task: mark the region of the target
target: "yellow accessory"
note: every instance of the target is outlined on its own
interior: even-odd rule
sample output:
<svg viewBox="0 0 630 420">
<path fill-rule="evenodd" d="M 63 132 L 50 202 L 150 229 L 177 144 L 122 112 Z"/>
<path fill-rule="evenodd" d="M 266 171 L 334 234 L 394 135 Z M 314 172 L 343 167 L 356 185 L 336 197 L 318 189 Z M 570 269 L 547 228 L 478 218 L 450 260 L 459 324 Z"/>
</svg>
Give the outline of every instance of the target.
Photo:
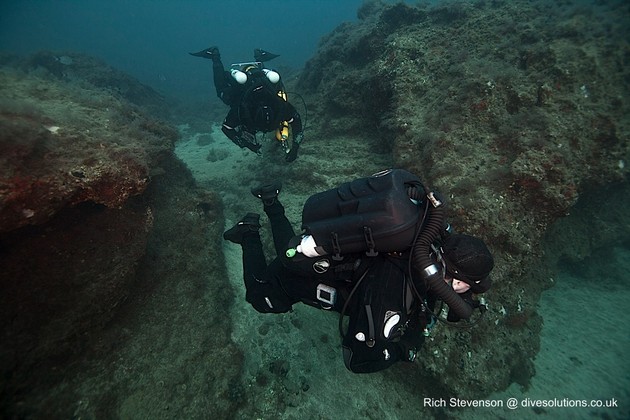
<svg viewBox="0 0 630 420">
<path fill-rule="evenodd" d="M 276 138 L 277 140 L 282 142 L 286 141 L 289 137 L 289 125 L 287 121 L 283 121 L 280 123 L 280 127 L 276 130 Z M 287 101 L 287 96 L 286 92 L 283 91 L 285 90 L 279 90 L 276 94 L 280 97 L 285 101 Z"/>
<path fill-rule="evenodd" d="M 280 123 L 280 127 L 276 130 L 276 139 L 283 142 L 287 140 L 289 136 L 289 125 L 287 121 L 283 121 Z"/>
</svg>

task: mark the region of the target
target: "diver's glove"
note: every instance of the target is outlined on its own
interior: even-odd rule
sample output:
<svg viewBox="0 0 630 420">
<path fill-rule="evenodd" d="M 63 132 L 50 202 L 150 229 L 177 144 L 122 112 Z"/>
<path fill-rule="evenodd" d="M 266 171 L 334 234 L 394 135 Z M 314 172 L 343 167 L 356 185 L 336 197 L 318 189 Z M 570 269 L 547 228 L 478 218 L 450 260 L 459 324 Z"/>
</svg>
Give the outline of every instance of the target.
<svg viewBox="0 0 630 420">
<path fill-rule="evenodd" d="M 256 139 L 255 135 L 243 129 L 239 134 L 233 141 L 237 145 L 242 148 L 247 148 L 255 153 L 260 154 L 261 143 L 256 143 Z"/>
<path fill-rule="evenodd" d="M 303 132 L 301 132 L 294 135 L 293 139 L 293 143 L 291 148 L 285 159 L 286 159 L 287 162 L 292 162 L 296 160 L 297 158 L 299 147 L 302 142 L 304 138 L 304 136 Z"/>
<path fill-rule="evenodd" d="M 252 151 L 258 154 L 260 153 L 259 151 L 261 147 L 261 144 L 258 144 L 250 142 L 246 140 L 241 137 L 237 137 L 231 141 L 241 148 L 247 148 Z"/>
<path fill-rule="evenodd" d="M 245 129 L 241 129 L 239 133 L 239 137 L 245 142 L 250 143 L 255 143 L 256 141 L 256 135 L 250 132 Z"/>
<path fill-rule="evenodd" d="M 298 155 L 299 143 L 294 142 L 288 154 L 286 155 L 285 160 L 288 162 L 292 162 L 296 160 Z"/>
<path fill-rule="evenodd" d="M 260 149 L 262 145 L 260 144 L 250 143 L 248 142 L 244 144 L 244 148 L 245 147 L 257 154 L 261 154 Z"/>
<path fill-rule="evenodd" d="M 459 295 L 468 305 L 469 305 L 474 308 L 476 308 L 480 306 L 479 302 L 473 299 L 472 291 L 469 290 Z M 454 313 L 454 311 L 449 311 L 448 314 L 447 321 L 452 322 L 458 322 L 462 319 L 459 316 Z"/>
</svg>

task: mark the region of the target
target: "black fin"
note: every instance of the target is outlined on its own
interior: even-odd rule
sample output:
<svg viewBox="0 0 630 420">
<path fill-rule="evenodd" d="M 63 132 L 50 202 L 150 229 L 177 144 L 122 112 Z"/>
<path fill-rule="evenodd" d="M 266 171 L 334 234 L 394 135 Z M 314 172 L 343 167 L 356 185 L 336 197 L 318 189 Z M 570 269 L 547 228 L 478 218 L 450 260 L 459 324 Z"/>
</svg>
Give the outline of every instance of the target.
<svg viewBox="0 0 630 420">
<path fill-rule="evenodd" d="M 218 48 L 213 46 L 200 51 L 195 53 L 191 53 L 189 52 L 190 55 L 204 58 L 211 59 L 214 57 L 219 56 L 219 52 Z"/>
<path fill-rule="evenodd" d="M 270 61 L 271 60 L 279 56 L 279 55 L 268 52 L 261 49 L 254 49 L 254 60 L 260 62 Z"/>
</svg>

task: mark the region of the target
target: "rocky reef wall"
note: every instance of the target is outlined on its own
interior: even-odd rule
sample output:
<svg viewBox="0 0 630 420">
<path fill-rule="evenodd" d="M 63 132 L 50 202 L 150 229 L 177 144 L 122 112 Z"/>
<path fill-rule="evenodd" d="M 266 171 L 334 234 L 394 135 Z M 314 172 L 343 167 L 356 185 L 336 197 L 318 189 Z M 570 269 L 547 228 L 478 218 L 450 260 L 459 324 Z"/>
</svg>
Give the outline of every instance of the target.
<svg viewBox="0 0 630 420">
<path fill-rule="evenodd" d="M 604 184 L 627 181 L 630 86 L 628 36 L 630 10 L 625 2 L 604 2 L 587 8 L 578 2 L 496 1 L 453 2 L 434 7 L 366 1 L 359 11 L 359 23 L 342 25 L 321 41 L 318 53 L 307 65 L 297 86 L 307 92 L 318 131 L 325 134 L 347 132 L 376 138 L 392 150 L 394 164 L 419 174 L 430 185 L 445 194 L 449 207 L 449 220 L 457 230 L 483 237 L 495 253 L 494 287 L 487 296 L 490 309 L 473 329 L 444 331 L 426 346 L 420 369 L 454 394 L 462 396 L 484 395 L 515 382 L 526 386 L 533 373 L 531 359 L 536 353 L 541 320 L 535 310 L 541 291 L 552 286 L 550 270 L 555 256 L 543 263 L 543 237 L 552 223 L 570 213 L 580 196 L 589 194 Z"/>
<path fill-rule="evenodd" d="M 0 71 L 0 289 L 0 413 L 8 418 L 131 416 L 141 412 L 156 418 L 167 413 L 207 412 L 224 418 L 235 409 L 236 400 L 228 395 L 229 383 L 239 376 L 241 353 L 230 343 L 230 325 L 220 314 L 231 299 L 230 285 L 217 279 L 225 279 L 224 261 L 218 243 L 224 225 L 221 201 L 214 193 L 197 188 L 187 168 L 172 154 L 177 131 L 159 117 L 166 115 L 164 99 L 147 87 L 90 56 L 42 52 L 26 58 L 2 57 Z"/>
</svg>

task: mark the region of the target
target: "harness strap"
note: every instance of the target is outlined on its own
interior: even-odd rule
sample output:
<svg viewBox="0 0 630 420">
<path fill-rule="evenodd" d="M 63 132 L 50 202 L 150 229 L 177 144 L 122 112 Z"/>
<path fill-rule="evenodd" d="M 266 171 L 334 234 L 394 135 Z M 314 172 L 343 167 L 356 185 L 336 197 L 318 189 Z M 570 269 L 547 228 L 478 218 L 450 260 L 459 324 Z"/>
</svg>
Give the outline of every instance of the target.
<svg viewBox="0 0 630 420">
<path fill-rule="evenodd" d="M 343 339 L 346 334 L 343 330 L 343 321 L 347 308 L 355 293 L 358 289 L 363 280 L 368 273 L 374 260 L 367 260 L 363 259 L 361 262 L 355 273 L 355 277 L 357 277 L 355 284 L 351 291 L 345 299 L 344 304 L 340 313 L 338 325 L 340 335 Z"/>
<path fill-rule="evenodd" d="M 370 303 L 364 306 L 366 307 L 365 308 L 368 321 L 368 337 L 366 341 L 366 345 L 370 348 L 374 346 L 375 342 L 375 333 L 374 322 Z"/>
</svg>

